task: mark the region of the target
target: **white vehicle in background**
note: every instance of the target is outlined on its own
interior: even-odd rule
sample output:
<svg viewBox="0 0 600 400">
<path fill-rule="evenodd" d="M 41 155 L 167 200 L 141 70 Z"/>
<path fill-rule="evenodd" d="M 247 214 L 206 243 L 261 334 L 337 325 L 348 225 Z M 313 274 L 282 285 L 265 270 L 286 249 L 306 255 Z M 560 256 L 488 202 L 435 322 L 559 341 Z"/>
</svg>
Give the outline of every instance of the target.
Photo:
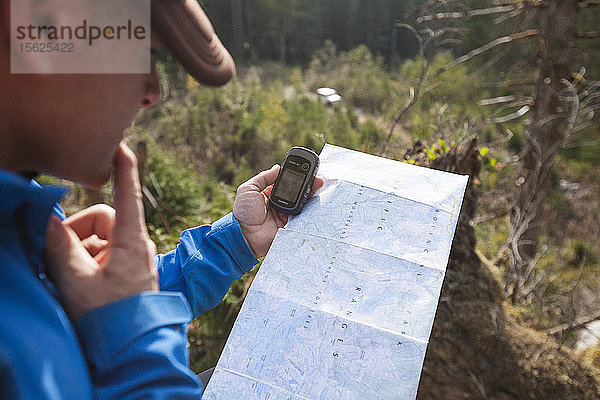
<svg viewBox="0 0 600 400">
<path fill-rule="evenodd" d="M 322 87 L 317 89 L 317 91 L 316 91 L 320 98 L 322 103 L 325 104 L 329 105 L 342 102 L 343 98 L 337 93 L 335 89 L 326 87 Z"/>
</svg>

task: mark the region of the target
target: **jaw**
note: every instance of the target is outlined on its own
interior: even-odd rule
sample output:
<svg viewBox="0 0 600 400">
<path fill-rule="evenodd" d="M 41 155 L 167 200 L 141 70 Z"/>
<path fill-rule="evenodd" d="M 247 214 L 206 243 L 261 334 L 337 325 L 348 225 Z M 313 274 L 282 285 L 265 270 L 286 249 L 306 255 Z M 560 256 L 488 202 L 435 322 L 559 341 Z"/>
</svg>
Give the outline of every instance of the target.
<svg viewBox="0 0 600 400">
<path fill-rule="evenodd" d="M 102 157 L 98 157 L 99 153 L 89 153 L 87 154 L 82 151 L 78 154 L 70 157 L 61 153 L 61 162 L 52 166 L 43 172 L 63 179 L 77 183 L 86 188 L 93 189 L 97 189 L 103 186 L 109 181 L 112 174 L 114 151 Z"/>
</svg>

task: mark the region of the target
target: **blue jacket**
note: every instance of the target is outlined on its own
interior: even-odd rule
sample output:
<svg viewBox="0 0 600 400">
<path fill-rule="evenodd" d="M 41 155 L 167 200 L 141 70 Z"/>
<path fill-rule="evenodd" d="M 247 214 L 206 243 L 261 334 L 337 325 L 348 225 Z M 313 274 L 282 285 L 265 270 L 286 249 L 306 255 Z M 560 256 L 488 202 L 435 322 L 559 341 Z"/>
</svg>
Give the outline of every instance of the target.
<svg viewBox="0 0 600 400">
<path fill-rule="evenodd" d="M 0 399 L 76 399 L 137 398 L 200 399 L 203 388 L 195 375 L 189 368 L 186 333 L 188 321 L 220 303 L 233 281 L 248 271 L 258 262 L 243 238 L 239 225 L 231 213 L 213 224 L 187 230 L 182 233 L 179 246 L 168 254 L 156 256 L 161 293 L 145 293 L 120 300 L 90 312 L 74 323 L 69 320 L 60 303 L 59 295 L 46 277 L 42 260 L 46 223 L 56 203 L 65 194 L 65 189 L 53 187 L 42 188 L 14 174 L 0 170 Z"/>
</svg>

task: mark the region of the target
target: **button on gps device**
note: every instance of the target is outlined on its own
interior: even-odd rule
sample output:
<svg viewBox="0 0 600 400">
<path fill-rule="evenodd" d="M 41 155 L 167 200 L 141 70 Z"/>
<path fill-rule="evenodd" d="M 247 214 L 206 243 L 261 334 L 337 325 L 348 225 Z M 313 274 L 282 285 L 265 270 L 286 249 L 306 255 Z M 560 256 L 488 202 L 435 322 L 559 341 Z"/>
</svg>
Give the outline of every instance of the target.
<svg viewBox="0 0 600 400">
<path fill-rule="evenodd" d="M 292 215 L 296 215 L 301 212 L 306 202 L 319 166 L 319 159 L 316 153 L 306 148 L 300 147 L 292 147 L 287 153 L 271 193 L 269 201 L 272 207 L 281 212 Z"/>
</svg>

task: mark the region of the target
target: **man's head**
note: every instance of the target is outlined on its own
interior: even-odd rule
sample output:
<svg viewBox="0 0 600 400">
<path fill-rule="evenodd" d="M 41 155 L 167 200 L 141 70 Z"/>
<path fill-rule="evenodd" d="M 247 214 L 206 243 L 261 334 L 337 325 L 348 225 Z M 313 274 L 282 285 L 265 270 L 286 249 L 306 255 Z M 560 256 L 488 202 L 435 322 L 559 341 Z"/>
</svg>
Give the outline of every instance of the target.
<svg viewBox="0 0 600 400">
<path fill-rule="evenodd" d="M 99 186 L 106 182 L 110 175 L 113 157 L 123 134 L 138 109 L 156 104 L 160 98 L 160 89 L 153 67 L 150 74 L 10 74 L 10 9 L 8 0 L 0 0 L 0 100 L 0 167 L 16 172 L 33 171 L 47 173 L 91 186 Z M 233 61 L 216 37 L 210 23 L 195 0 L 152 0 L 152 33 L 154 46 L 165 44 L 196 80 L 211 85 L 225 84 L 234 74 Z"/>
</svg>

